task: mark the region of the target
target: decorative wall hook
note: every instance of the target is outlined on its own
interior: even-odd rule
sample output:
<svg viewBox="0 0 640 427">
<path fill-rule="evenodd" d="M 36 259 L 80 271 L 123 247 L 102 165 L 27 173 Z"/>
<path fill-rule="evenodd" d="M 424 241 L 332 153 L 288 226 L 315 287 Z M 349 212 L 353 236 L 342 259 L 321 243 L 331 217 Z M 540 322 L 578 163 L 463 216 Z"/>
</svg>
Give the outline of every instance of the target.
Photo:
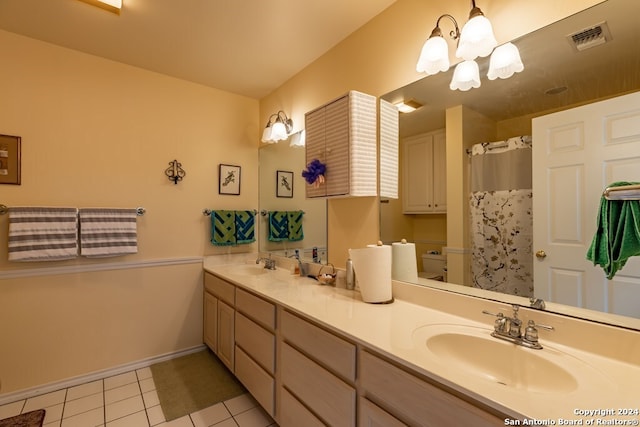
<svg viewBox="0 0 640 427">
<path fill-rule="evenodd" d="M 176 160 L 171 161 L 173 162 L 169 162 L 169 168 L 165 169 L 165 174 L 168 178 L 168 179 L 172 181 L 176 184 L 183 179 L 184 176 L 186 176 L 186 172 L 182 169 L 182 165 Z"/>
</svg>

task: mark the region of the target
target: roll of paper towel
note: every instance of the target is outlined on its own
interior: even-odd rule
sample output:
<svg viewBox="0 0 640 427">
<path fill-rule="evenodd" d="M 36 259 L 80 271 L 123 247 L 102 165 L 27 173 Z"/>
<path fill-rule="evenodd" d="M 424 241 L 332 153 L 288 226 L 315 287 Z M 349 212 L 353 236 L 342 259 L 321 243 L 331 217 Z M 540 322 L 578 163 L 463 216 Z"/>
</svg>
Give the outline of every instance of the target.
<svg viewBox="0 0 640 427">
<path fill-rule="evenodd" d="M 416 283 L 418 278 L 415 243 L 407 243 L 405 239 L 401 241 L 392 243 L 392 278 L 396 280 Z"/>
<path fill-rule="evenodd" d="M 363 301 L 369 303 L 384 303 L 392 301 L 391 267 L 392 261 L 392 253 L 391 246 L 380 244 L 378 245 L 369 245 L 365 248 L 353 249 L 349 249 L 349 255 L 352 261 L 356 279 L 356 283 L 360 289 Z"/>
</svg>

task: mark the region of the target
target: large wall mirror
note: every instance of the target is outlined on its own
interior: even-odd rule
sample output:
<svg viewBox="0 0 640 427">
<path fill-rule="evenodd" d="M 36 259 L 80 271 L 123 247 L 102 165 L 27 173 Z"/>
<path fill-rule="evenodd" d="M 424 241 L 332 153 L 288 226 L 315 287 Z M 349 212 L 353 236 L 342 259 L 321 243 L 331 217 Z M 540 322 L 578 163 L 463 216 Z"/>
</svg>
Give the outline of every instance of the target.
<svg viewBox="0 0 640 427">
<path fill-rule="evenodd" d="M 259 202 L 260 212 L 257 216 L 259 223 L 259 251 L 284 256 L 294 255 L 297 248 L 302 259 L 313 260 L 314 251 L 322 262 L 327 261 L 327 220 L 325 199 L 305 199 L 305 181 L 301 174 L 305 166 L 305 147 L 290 146 L 289 141 L 281 141 L 275 144 L 263 144 L 259 150 Z M 291 225 L 293 230 L 289 231 L 290 221 L 296 221 Z M 301 230 L 296 227 L 301 225 Z"/>
<path fill-rule="evenodd" d="M 446 110 L 463 106 L 494 122 L 493 139 L 485 140 L 486 130 L 475 143 L 505 140 L 512 137 L 532 134 L 532 119 L 537 117 L 640 90 L 640 50 L 637 45 L 640 35 L 640 28 L 637 24 L 638 3 L 627 0 L 607 0 L 576 14 L 513 41 L 520 51 L 526 70 L 505 80 L 489 81 L 486 77 L 488 58 L 479 61 L 482 86 L 467 92 L 451 91 L 449 87 L 453 66 L 448 72 L 429 76 L 386 94 L 382 98 L 392 103 L 413 99 L 424 105 L 413 113 L 401 114 L 400 121 L 401 144 L 412 137 L 447 128 Z M 447 227 L 453 221 L 468 221 L 458 213 L 448 210 L 446 214 L 432 214 L 412 215 L 403 214 L 401 201 L 383 200 L 381 206 L 381 239 L 387 243 L 405 238 L 416 242 L 419 266 L 421 252 L 441 249 L 447 246 Z M 638 288 L 632 292 L 636 309 L 632 313 L 613 314 L 598 310 L 572 307 L 563 303 L 546 303 L 546 310 L 640 330 L 640 283 L 635 282 L 629 286 Z M 528 305 L 530 298 L 473 287 L 472 283 L 454 284 L 418 279 L 418 283 L 504 302 Z M 569 35 L 591 27 L 600 27 L 593 32 L 602 31 L 609 40 L 605 43 L 593 42 L 595 46 L 586 50 L 575 49 Z M 585 190 L 601 194 L 602 188 L 589 188 Z M 461 149 L 459 154 L 460 158 L 469 156 Z M 634 180 L 640 182 L 640 170 Z M 597 211 L 593 211 L 593 220 L 595 224 Z M 465 158 L 467 164 L 470 169 L 471 160 Z M 639 258 L 631 261 L 639 266 Z M 537 198 L 534 185 L 533 199 Z"/>
</svg>

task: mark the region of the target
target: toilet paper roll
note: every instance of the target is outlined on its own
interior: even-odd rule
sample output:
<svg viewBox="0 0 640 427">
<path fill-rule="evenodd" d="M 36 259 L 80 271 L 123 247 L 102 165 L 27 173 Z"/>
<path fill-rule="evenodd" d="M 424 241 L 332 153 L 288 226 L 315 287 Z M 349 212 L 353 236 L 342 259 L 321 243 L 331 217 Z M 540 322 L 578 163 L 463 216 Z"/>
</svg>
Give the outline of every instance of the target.
<svg viewBox="0 0 640 427">
<path fill-rule="evenodd" d="M 349 249 L 349 255 L 352 261 L 356 279 L 356 283 L 360 290 L 364 302 L 371 303 L 382 303 L 392 301 L 391 269 L 392 259 L 391 245 L 368 245 L 367 247 L 356 249 Z"/>
<path fill-rule="evenodd" d="M 418 278 L 415 243 L 401 242 L 392 242 L 392 278 L 395 280 L 415 283 Z"/>
</svg>

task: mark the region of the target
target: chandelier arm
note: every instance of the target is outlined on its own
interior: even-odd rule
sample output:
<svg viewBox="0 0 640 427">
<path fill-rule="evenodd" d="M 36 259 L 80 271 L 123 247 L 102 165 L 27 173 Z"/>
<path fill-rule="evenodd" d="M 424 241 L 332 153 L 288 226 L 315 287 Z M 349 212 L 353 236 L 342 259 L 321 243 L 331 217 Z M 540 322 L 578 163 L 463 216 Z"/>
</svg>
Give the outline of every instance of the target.
<svg viewBox="0 0 640 427">
<path fill-rule="evenodd" d="M 460 31 L 457 22 L 453 16 L 449 14 L 442 14 L 438 19 L 436 24 L 436 28 L 439 29 L 440 25 L 440 20 L 445 17 L 450 19 L 454 26 L 455 30 L 452 30 L 449 35 L 454 40 L 458 40 L 460 36 Z"/>
</svg>

